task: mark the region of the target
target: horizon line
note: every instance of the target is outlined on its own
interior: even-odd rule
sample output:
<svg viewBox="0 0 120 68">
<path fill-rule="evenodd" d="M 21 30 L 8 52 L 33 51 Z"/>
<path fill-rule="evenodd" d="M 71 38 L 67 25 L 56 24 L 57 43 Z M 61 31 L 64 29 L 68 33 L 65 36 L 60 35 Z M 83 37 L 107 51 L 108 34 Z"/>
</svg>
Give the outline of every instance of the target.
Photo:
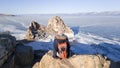
<svg viewBox="0 0 120 68">
<path fill-rule="evenodd" d="M 81 12 L 69 13 L 61 13 L 63 12 L 59 13 L 19 13 L 15 14 L 11 13 L 0 13 L 0 15 L 27 15 L 31 14 L 29 15 L 40 14 L 74 14 L 87 13 L 96 13 L 109 12 L 120 12 L 120 11 L 87 11 L 85 12 Z"/>
</svg>

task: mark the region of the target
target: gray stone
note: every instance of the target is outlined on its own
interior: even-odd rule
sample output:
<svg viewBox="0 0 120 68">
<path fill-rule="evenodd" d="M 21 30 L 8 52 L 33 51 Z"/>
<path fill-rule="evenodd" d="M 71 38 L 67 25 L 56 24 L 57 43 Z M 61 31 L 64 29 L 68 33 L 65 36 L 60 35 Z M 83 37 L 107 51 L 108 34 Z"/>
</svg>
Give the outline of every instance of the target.
<svg viewBox="0 0 120 68">
<path fill-rule="evenodd" d="M 24 66 L 31 65 L 33 61 L 34 57 L 34 52 L 32 48 L 33 47 L 21 45 L 17 45 L 16 47 L 15 56 L 15 64 L 19 66 Z"/>
<path fill-rule="evenodd" d="M 1 66 L 5 63 L 8 58 L 14 51 L 16 45 L 16 41 L 15 37 L 14 37 L 9 34 L 4 32 L 5 33 L 1 33 L 0 36 L 0 66 Z"/>
</svg>

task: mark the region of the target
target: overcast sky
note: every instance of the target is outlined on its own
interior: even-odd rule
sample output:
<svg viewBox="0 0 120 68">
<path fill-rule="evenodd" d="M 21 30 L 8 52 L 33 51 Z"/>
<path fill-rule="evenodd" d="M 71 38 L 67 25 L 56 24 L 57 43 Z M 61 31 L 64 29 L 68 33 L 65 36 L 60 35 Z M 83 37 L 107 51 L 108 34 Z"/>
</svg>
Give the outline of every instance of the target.
<svg viewBox="0 0 120 68">
<path fill-rule="evenodd" d="M 0 13 L 16 14 L 44 14 L 59 13 L 72 13 L 87 12 L 94 12 L 109 11 L 120 11 L 120 0 L 0 0 Z"/>
</svg>

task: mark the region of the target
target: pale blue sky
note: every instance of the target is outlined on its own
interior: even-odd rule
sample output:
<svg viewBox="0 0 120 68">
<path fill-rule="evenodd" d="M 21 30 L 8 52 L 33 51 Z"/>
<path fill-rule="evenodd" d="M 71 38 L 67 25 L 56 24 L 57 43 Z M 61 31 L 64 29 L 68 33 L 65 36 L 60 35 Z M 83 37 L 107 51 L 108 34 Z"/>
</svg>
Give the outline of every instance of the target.
<svg viewBox="0 0 120 68">
<path fill-rule="evenodd" d="M 108 11 L 120 11 L 120 0 L 0 0 L 0 13 L 16 14 L 44 14 L 59 13 L 72 13 L 87 12 L 93 12 Z"/>
</svg>

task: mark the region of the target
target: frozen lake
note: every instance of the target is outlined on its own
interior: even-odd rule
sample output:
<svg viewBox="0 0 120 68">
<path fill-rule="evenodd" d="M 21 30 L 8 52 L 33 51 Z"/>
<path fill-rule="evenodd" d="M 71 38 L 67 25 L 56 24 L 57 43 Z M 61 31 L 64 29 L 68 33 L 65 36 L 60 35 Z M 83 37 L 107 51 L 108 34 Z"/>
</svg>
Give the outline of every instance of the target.
<svg viewBox="0 0 120 68">
<path fill-rule="evenodd" d="M 120 29 L 120 16 L 69 16 L 61 15 L 60 17 L 63 19 L 64 23 L 72 28 L 75 34 L 75 37 L 72 39 L 75 41 L 70 41 L 76 43 L 71 45 L 76 45 L 71 47 L 71 50 L 77 54 L 101 54 L 106 56 L 110 59 L 114 60 L 115 61 L 120 61 Z M 51 16 L 53 15 L 18 15 L 16 16 L 0 16 L 0 31 L 9 31 L 18 39 L 24 39 L 25 35 L 25 34 L 30 23 L 33 20 L 37 22 L 46 26 L 48 22 L 49 18 L 53 17 Z M 48 40 L 46 41 L 38 41 L 30 43 L 28 44 L 33 47 L 34 50 L 42 49 L 46 49 L 47 50 L 52 49 L 52 41 Z M 44 46 L 42 45 L 43 43 L 44 45 Z M 47 46 L 48 45 L 50 46 Z"/>
</svg>

